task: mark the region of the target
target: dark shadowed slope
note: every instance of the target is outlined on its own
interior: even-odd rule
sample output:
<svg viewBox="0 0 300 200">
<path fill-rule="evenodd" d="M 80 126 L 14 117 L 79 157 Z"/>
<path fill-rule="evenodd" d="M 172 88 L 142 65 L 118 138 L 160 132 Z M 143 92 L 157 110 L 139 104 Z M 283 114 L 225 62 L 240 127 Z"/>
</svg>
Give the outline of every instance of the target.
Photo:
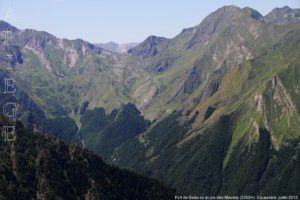
<svg viewBox="0 0 300 200">
<path fill-rule="evenodd" d="M 16 141 L 9 143 L 0 138 L 0 198 L 13 200 L 26 199 L 102 199 L 113 200 L 126 199 L 130 200 L 135 199 L 147 199 L 151 200 L 156 199 L 173 199 L 173 192 L 155 180 L 140 176 L 128 171 L 121 170 L 116 167 L 105 164 L 99 157 L 92 153 L 77 146 L 68 146 L 57 140 L 49 136 L 44 136 L 32 133 L 24 129 L 21 123 L 17 122 L 16 127 Z M 3 126 L 10 123 L 2 117 L 0 119 L 0 131 L 3 131 Z"/>
</svg>

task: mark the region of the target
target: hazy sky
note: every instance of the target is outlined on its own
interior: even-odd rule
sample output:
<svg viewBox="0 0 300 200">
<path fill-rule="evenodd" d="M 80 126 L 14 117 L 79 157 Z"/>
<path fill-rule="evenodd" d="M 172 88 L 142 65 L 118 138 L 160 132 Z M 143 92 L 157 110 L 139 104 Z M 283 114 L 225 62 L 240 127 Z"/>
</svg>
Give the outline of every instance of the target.
<svg viewBox="0 0 300 200">
<path fill-rule="evenodd" d="M 199 24 L 204 17 L 224 5 L 235 5 L 241 7 L 251 7 L 257 10 L 264 15 L 268 13 L 273 7 L 282 7 L 286 5 L 292 8 L 300 8 L 300 0 L 291 0 L 287 1 L 283 0 L 218 0 L 214 1 L 210 0 L 0 0 L 0 19 L 5 19 L 20 29 L 28 28 L 47 31 L 61 38 L 75 39 L 80 38 L 93 42 L 103 42 L 114 41 L 119 43 L 130 42 L 140 42 L 150 35 L 154 35 L 168 37 L 173 37 L 180 32 L 184 28 L 190 27 Z"/>
</svg>

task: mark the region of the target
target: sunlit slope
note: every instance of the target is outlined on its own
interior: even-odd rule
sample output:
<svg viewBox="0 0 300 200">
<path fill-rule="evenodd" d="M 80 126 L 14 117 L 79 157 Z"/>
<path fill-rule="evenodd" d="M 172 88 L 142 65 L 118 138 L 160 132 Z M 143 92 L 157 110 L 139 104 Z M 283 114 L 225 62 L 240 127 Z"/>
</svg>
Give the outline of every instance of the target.
<svg viewBox="0 0 300 200">
<path fill-rule="evenodd" d="M 198 194 L 217 194 L 221 193 L 228 194 L 297 194 L 299 187 L 299 152 L 298 147 L 300 128 L 299 104 L 300 42 L 299 25 L 289 28 L 285 35 L 281 37 L 271 50 L 261 55 L 247 61 L 229 70 L 224 75 L 217 90 L 212 96 L 193 106 L 184 108 L 184 112 L 176 112 L 151 126 L 148 131 L 116 149 L 113 155 L 115 164 L 139 171 L 167 182 L 183 192 Z M 137 156 L 133 159 L 128 159 L 133 153 Z"/>
</svg>

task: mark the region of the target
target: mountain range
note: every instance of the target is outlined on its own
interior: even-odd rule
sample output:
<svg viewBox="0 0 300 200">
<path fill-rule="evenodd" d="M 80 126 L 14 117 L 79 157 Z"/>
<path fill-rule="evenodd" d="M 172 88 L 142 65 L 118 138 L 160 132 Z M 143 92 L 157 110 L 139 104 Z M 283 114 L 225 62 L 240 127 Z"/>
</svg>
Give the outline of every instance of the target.
<svg viewBox="0 0 300 200">
<path fill-rule="evenodd" d="M 13 36 L 13 44 L 0 46 L 0 67 L 1 91 L 4 90 L 4 79 L 8 77 L 15 79 L 17 90 L 13 95 L 2 94 L 0 101 L 1 106 L 10 100 L 18 103 L 17 118 L 32 132 L 34 137 L 47 144 L 44 150 L 52 156 L 51 152 L 58 148 L 70 150 L 60 150 L 58 157 L 68 164 L 74 148 L 108 168 L 112 165 L 159 180 L 180 194 L 195 195 L 258 195 L 299 195 L 300 187 L 300 164 L 299 160 L 300 122 L 300 9 L 292 9 L 288 7 L 276 8 L 265 16 L 251 8 L 241 8 L 234 6 L 224 6 L 205 17 L 199 25 L 185 29 L 173 38 L 150 36 L 140 43 L 131 47 L 127 52 L 117 50 L 120 46 L 113 43 L 97 45 L 81 40 L 60 39 L 48 33 L 29 29 L 20 30 L 3 21 L 0 22 L 0 40 L 4 42 L 7 31 Z M 167 199 L 172 190 L 165 188 L 161 190 L 153 189 Z M 85 180 L 90 175 L 94 179 L 98 172 L 84 168 L 88 173 L 82 172 Z M 159 186 L 152 179 L 140 178 L 151 188 Z M 78 186 L 73 190 L 86 194 L 92 188 Z M 73 163 L 80 166 L 83 162 L 79 156 Z M 31 192 L 36 193 L 36 188 L 43 187 L 35 183 Z M 11 152 L 13 147 L 4 147 L 5 152 Z M 86 149 L 92 151 L 102 158 L 107 164 Z M 42 159 L 35 152 L 32 159 Z M 45 134 L 54 136 L 60 140 L 50 139 Z M 138 175 L 132 175 L 131 180 L 136 181 Z M 119 169 L 115 169 L 117 173 L 126 173 Z M 128 187 L 120 183 L 119 188 Z M 137 187 L 133 192 L 143 190 Z M 62 144 L 59 140 L 71 145 Z M 5 174 L 7 179 L 12 176 Z M 31 143 L 37 143 L 35 138 Z M 12 174 L 13 169 L 8 167 Z"/>
</svg>

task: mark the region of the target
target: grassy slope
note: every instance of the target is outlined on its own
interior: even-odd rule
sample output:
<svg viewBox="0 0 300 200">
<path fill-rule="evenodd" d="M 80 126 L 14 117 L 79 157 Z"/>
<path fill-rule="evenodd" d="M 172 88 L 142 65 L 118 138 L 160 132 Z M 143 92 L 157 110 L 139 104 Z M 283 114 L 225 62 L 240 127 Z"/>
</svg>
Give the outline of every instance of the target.
<svg viewBox="0 0 300 200">
<path fill-rule="evenodd" d="M 167 182 L 182 192 L 198 194 L 256 194 L 260 193 L 269 194 L 273 192 L 284 194 L 296 194 L 300 186 L 298 180 L 294 175 L 299 174 L 299 166 L 297 144 L 300 132 L 299 121 L 299 82 L 298 78 L 300 62 L 299 57 L 299 34 L 299 26 L 293 26 L 280 41 L 275 45 L 273 50 L 246 62 L 228 71 L 224 76 L 216 93 L 211 97 L 197 105 L 190 113 L 190 117 L 183 115 L 176 116 L 172 115 L 152 125 L 146 133 L 123 145 L 116 149 L 113 155 L 116 159 L 115 163 L 121 166 L 139 171 Z M 211 104 L 216 108 L 209 117 L 204 121 L 206 110 Z M 276 159 L 286 154 L 287 166 L 283 166 L 283 161 Z M 288 184 L 279 190 L 276 188 L 285 183 Z M 133 159 L 128 157 L 133 154 L 137 155 Z M 270 174 L 279 174 L 274 177 Z"/>
<path fill-rule="evenodd" d="M 247 12 L 240 10 L 230 23 L 225 22 L 214 32 L 210 36 L 208 41 L 201 41 L 197 43 L 191 48 L 186 48 L 186 46 L 193 38 L 196 30 L 202 28 L 202 24 L 193 28 L 189 31 L 181 33 L 166 44 L 161 44 L 160 49 L 161 53 L 154 57 L 151 57 L 144 60 L 145 66 L 156 66 L 157 63 L 161 64 L 173 57 L 175 57 L 166 70 L 162 73 L 153 75 L 152 79 L 148 83 L 141 91 L 143 96 L 147 96 L 149 88 L 149 84 L 156 88 L 157 92 L 147 107 L 142 108 L 143 112 L 147 117 L 152 118 L 157 115 L 165 113 L 170 114 L 174 109 L 183 108 L 188 105 L 181 106 L 183 102 L 192 101 L 200 96 L 214 78 L 217 73 L 222 75 L 216 79 L 221 79 L 224 73 L 233 67 L 252 57 L 256 57 L 269 49 L 286 30 L 282 27 L 269 25 L 259 20 L 252 19 Z M 249 27 L 253 28 L 249 31 Z"/>
</svg>

